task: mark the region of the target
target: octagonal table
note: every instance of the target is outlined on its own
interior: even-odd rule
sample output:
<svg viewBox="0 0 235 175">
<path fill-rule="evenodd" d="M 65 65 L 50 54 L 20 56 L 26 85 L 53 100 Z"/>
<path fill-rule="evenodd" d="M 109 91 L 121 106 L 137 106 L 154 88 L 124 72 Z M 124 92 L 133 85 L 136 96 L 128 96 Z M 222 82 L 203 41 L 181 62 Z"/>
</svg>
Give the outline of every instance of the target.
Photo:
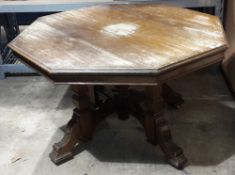
<svg viewBox="0 0 235 175">
<path fill-rule="evenodd" d="M 144 127 L 147 139 L 151 143 L 160 145 L 169 163 L 179 169 L 184 167 L 187 161 L 181 148 L 176 145 L 172 138 L 168 125 L 163 116 L 165 102 L 173 106 L 177 107 L 183 103 L 182 97 L 164 82 L 221 61 L 227 45 L 222 26 L 217 17 L 190 10 L 164 5 L 150 5 L 111 5 L 97 6 L 59 13 L 39 18 L 15 39 L 8 46 L 27 64 L 34 68 L 54 82 L 60 84 L 71 84 L 74 92 L 73 100 L 76 105 L 72 118 L 68 123 L 64 138 L 60 142 L 55 144 L 50 155 L 52 161 L 58 164 L 74 156 L 74 152 L 81 142 L 91 139 L 95 126 L 107 116 L 116 111 L 120 119 L 126 119 L 132 114 Z M 97 99 L 92 103 L 93 85 L 112 85 L 114 93 L 101 102 L 97 103 Z M 138 91 L 131 88 L 134 84 L 144 87 L 142 91 Z"/>
</svg>

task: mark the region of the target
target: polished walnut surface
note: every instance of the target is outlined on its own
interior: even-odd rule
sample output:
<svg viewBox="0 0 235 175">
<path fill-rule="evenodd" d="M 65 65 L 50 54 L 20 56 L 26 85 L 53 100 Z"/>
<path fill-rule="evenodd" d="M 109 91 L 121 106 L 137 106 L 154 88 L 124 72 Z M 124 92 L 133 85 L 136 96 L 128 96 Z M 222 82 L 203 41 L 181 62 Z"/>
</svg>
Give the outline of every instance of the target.
<svg viewBox="0 0 235 175">
<path fill-rule="evenodd" d="M 74 76 L 78 75 L 93 74 L 97 75 L 107 73 L 111 75 L 128 74 L 143 75 L 147 74 L 156 75 L 177 65 L 183 64 L 203 58 L 215 53 L 221 53 L 226 47 L 226 42 L 221 24 L 217 17 L 194 11 L 176 7 L 163 5 L 115 5 L 97 6 L 59 13 L 39 18 L 13 41 L 8 46 L 21 56 L 22 60 L 29 64 L 48 76 L 59 75 L 65 76 L 70 74 Z M 78 80 L 69 80 L 72 81 L 80 81 Z"/>
</svg>

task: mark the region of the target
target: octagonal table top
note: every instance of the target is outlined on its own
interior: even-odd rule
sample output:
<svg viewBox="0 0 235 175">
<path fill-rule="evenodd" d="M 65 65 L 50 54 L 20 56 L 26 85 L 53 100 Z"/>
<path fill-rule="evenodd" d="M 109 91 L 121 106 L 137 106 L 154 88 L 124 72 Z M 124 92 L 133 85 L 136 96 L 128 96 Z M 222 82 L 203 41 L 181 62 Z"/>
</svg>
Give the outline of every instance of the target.
<svg viewBox="0 0 235 175">
<path fill-rule="evenodd" d="M 9 46 L 22 60 L 56 82 L 68 82 L 74 83 L 78 83 L 82 80 L 78 78 L 69 79 L 70 76 L 76 77 L 88 75 L 107 75 L 111 76 L 128 75 L 149 75 L 154 76 L 178 66 L 193 62 L 204 60 L 211 55 L 221 53 L 226 49 L 227 45 L 223 29 L 218 17 L 190 10 L 172 6 L 155 4 L 149 5 L 107 5 L 90 7 L 49 15 L 38 19 L 10 43 Z M 63 80 L 59 79 L 63 76 Z"/>
</svg>

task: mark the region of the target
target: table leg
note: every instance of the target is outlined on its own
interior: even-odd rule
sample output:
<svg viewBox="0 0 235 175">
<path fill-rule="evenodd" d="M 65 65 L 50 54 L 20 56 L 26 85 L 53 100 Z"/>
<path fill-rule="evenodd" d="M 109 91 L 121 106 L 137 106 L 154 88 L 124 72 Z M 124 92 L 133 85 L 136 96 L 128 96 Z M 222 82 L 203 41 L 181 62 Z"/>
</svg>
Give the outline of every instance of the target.
<svg viewBox="0 0 235 175">
<path fill-rule="evenodd" d="M 94 129 L 92 116 L 91 105 L 92 107 L 88 93 L 88 87 L 86 86 L 73 86 L 72 88 L 75 93 L 73 96 L 74 101 L 77 106 L 74 110 L 72 118 L 67 125 L 67 127 L 63 139 L 59 142 L 55 144 L 54 144 L 52 153 L 50 155 L 51 160 L 55 163 L 57 164 L 61 163 L 66 160 L 69 159 L 73 158 L 75 148 L 79 145 L 80 140 L 83 141 L 87 141 L 92 137 L 93 129 Z"/>
<path fill-rule="evenodd" d="M 169 85 L 165 84 L 162 85 L 163 90 L 162 92 L 162 96 L 168 105 L 172 106 L 174 108 L 178 109 L 184 102 L 184 101 L 181 95 L 172 89 Z"/>
<path fill-rule="evenodd" d="M 73 158 L 74 154 L 75 148 L 78 148 L 81 141 L 85 142 L 90 140 L 92 138 L 93 132 L 96 126 L 103 120 L 109 115 L 116 111 L 115 107 L 116 103 L 113 98 L 106 100 L 101 106 L 97 108 L 90 102 L 94 100 L 93 86 L 78 85 L 76 86 L 72 86 L 72 90 L 76 93 L 72 96 L 74 104 L 77 106 L 74 110 L 72 118 L 68 123 L 66 129 L 65 134 L 61 141 L 53 145 L 53 150 L 50 155 L 51 160 L 56 164 L 60 164 L 68 160 Z"/>
<path fill-rule="evenodd" d="M 176 144 L 173 140 L 172 136 L 171 135 L 170 129 L 164 117 L 164 101 L 162 97 L 162 91 L 164 86 L 160 86 L 150 87 L 147 92 L 151 95 L 152 99 L 151 103 L 149 105 L 150 113 L 152 113 L 152 116 L 147 116 L 146 115 L 144 124 L 146 132 L 147 138 L 152 141 L 154 136 L 156 140 L 155 142 L 159 144 L 165 155 L 169 163 L 170 164 L 174 167 L 178 169 L 181 169 L 185 167 L 187 163 L 187 160 L 184 155 L 182 149 L 178 146 Z"/>
</svg>

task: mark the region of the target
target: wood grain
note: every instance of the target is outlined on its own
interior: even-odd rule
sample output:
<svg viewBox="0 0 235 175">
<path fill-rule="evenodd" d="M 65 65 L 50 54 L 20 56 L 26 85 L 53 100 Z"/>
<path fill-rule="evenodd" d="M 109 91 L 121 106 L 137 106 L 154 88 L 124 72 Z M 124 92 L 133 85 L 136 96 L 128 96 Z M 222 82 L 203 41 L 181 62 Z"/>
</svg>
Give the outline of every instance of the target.
<svg viewBox="0 0 235 175">
<path fill-rule="evenodd" d="M 137 74 L 141 75 L 152 74 L 157 75 L 166 70 L 175 66 L 219 52 L 223 52 L 227 45 L 223 29 L 219 20 L 217 17 L 186 9 L 165 5 L 113 5 L 97 6 L 59 13 L 40 18 L 30 26 L 13 41 L 8 46 L 21 56 L 22 60 L 29 64 L 39 68 L 39 71 L 44 72 L 50 76 L 55 74 L 65 76 L 70 74 L 77 75 L 92 74 L 99 75 L 104 73 L 112 75 L 127 74 Z"/>
</svg>

